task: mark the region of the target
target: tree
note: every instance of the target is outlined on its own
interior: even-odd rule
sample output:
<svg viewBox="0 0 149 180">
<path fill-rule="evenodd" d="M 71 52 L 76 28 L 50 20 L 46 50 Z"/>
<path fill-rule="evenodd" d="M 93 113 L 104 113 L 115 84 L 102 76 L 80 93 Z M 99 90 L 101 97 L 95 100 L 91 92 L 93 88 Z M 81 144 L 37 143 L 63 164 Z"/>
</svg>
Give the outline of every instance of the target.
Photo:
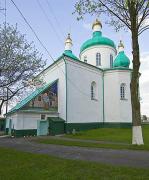
<svg viewBox="0 0 149 180">
<path fill-rule="evenodd" d="M 117 31 L 121 29 L 122 28 L 127 29 L 131 32 L 132 46 L 133 64 L 133 68 L 131 82 L 130 86 L 131 92 L 132 114 L 133 127 L 132 134 L 133 134 L 132 139 L 132 143 L 137 145 L 144 144 L 142 135 L 141 120 L 140 106 L 139 95 L 139 80 L 140 72 L 139 74 L 140 64 L 140 54 L 138 37 L 146 30 L 149 29 L 149 24 L 146 23 L 149 17 L 149 1 L 147 0 L 79 0 L 75 5 L 75 12 L 79 15 L 78 19 L 82 19 L 84 15 L 88 13 L 92 15 L 96 15 L 98 16 L 101 14 L 106 14 L 110 19 L 111 20 L 106 22 L 114 26 Z"/>
<path fill-rule="evenodd" d="M 7 104 L 9 99 L 10 100 L 16 96 L 17 96 L 21 95 L 30 84 L 29 81 L 36 76 L 38 72 L 40 72 L 43 68 L 45 64 L 45 63 L 42 59 L 42 55 L 38 52 L 33 43 L 28 43 L 25 38 L 25 35 L 23 35 L 17 30 L 17 26 L 13 26 L 7 25 L 8 26 L 3 25 L 5 26 L 0 26 L 0 115 L 2 112 L 2 108 L 6 102 Z"/>
<path fill-rule="evenodd" d="M 142 117 L 142 122 L 146 122 L 147 121 L 147 117 L 148 116 L 144 115 Z"/>
</svg>

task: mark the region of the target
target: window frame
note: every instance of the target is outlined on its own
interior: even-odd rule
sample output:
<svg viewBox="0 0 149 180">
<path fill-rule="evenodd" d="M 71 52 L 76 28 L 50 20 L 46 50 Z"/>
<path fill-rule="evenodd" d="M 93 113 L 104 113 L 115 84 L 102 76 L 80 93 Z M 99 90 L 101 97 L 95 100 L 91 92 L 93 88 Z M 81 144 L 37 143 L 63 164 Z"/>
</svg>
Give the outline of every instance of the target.
<svg viewBox="0 0 149 180">
<path fill-rule="evenodd" d="M 90 96 L 91 94 L 91 100 L 93 100 L 97 101 L 97 86 L 95 81 L 92 81 L 90 89 L 90 94 L 91 92 Z"/>
<path fill-rule="evenodd" d="M 110 68 L 113 68 L 113 59 L 114 59 L 112 54 L 110 54 Z"/>
<path fill-rule="evenodd" d="M 46 115 L 45 114 L 41 114 L 41 120 L 46 120 Z"/>
<path fill-rule="evenodd" d="M 84 56 L 84 63 L 87 63 L 87 56 Z"/>
<path fill-rule="evenodd" d="M 121 83 L 120 86 L 120 100 L 127 100 L 126 97 L 126 83 Z"/>
<path fill-rule="evenodd" d="M 98 51 L 96 54 L 96 66 L 101 66 L 101 55 Z"/>
</svg>

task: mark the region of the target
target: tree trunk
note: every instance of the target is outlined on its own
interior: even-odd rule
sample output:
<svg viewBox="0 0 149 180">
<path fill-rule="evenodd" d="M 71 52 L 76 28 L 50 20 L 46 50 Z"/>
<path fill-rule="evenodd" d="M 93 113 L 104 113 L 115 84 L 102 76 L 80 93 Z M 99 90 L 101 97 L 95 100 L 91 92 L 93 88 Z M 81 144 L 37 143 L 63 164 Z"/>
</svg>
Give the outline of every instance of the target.
<svg viewBox="0 0 149 180">
<path fill-rule="evenodd" d="M 0 117 L 2 114 L 2 107 L 0 105 Z"/>
<path fill-rule="evenodd" d="M 0 117 L 2 114 L 2 109 L 4 101 L 2 101 L 0 105 Z"/>
<path fill-rule="evenodd" d="M 133 58 L 133 69 L 131 83 L 130 85 L 131 89 L 131 94 L 132 112 L 132 120 L 133 124 L 132 131 L 132 144 L 140 145 L 144 144 L 143 139 L 142 133 L 141 120 L 140 105 L 139 88 L 139 79 L 140 73 L 139 75 L 140 62 L 139 51 L 138 34 L 136 30 L 137 29 L 132 29 L 132 40 Z"/>
</svg>

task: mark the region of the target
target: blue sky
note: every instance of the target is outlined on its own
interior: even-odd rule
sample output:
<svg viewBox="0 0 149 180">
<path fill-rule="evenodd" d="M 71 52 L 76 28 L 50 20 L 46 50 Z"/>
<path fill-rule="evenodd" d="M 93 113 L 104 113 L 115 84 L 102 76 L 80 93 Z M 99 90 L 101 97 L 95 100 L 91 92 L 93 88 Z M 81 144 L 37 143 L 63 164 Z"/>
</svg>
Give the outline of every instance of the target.
<svg viewBox="0 0 149 180">
<path fill-rule="evenodd" d="M 75 0 L 30 0 L 13 0 L 17 5 L 21 11 L 38 35 L 40 39 L 46 47 L 54 59 L 58 57 L 63 53 L 64 49 L 64 42 L 67 35 L 70 31 L 73 42 L 73 53 L 77 56 L 79 56 L 79 49 L 83 42 L 92 36 L 92 30 L 90 26 L 96 17 L 94 16 L 86 15 L 83 21 L 76 21 L 77 15 L 72 15 L 74 8 Z M 148 44 L 149 38 L 149 31 L 147 31 L 139 37 L 141 56 L 142 64 L 141 68 L 142 76 L 140 81 L 142 102 L 141 101 L 142 108 L 142 112 L 149 115 L 149 70 L 149 48 Z M 6 0 L 7 2 L 7 22 L 11 24 L 18 24 L 18 28 L 21 33 L 26 34 L 26 38 L 29 42 L 33 41 L 39 51 L 43 54 L 43 58 L 47 59 L 47 65 L 51 64 L 52 60 L 48 56 L 48 55 L 38 42 L 33 34 L 20 15 L 10 0 Z M 131 57 L 131 40 L 130 33 L 122 31 L 118 33 L 115 32 L 113 27 L 109 26 L 103 23 L 107 18 L 106 16 L 102 16 L 100 19 L 103 25 L 102 34 L 115 41 L 116 46 L 121 38 L 125 45 L 125 51 L 128 56 Z M 38 1 L 39 1 L 42 6 L 48 17 L 48 21 L 45 17 L 42 11 L 39 6 Z M 4 17 L 1 12 L 0 22 L 2 23 L 4 21 Z M 1 7 L 3 7 L 4 0 L 0 0 L 1 4 Z"/>
</svg>

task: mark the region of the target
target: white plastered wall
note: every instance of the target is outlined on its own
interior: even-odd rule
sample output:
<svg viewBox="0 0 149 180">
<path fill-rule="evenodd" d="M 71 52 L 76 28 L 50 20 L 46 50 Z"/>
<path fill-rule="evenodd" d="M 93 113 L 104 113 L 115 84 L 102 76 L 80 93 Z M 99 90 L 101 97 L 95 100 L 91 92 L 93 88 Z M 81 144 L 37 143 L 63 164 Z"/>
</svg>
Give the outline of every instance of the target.
<svg viewBox="0 0 149 180">
<path fill-rule="evenodd" d="M 67 78 L 68 76 L 67 85 L 67 100 L 68 104 L 67 109 L 68 116 L 67 117 L 67 122 L 70 123 L 78 123 L 97 122 L 102 122 L 103 120 L 103 100 L 102 75 L 102 71 L 93 67 L 89 66 L 84 63 L 85 64 L 80 64 L 79 62 L 73 61 L 67 61 Z M 91 84 L 93 81 L 96 82 L 96 86 L 97 90 L 96 99 L 98 100 L 91 100 Z"/>
<path fill-rule="evenodd" d="M 16 130 L 23 129 L 37 129 L 37 121 L 41 119 L 41 115 L 40 114 L 30 113 L 20 113 L 18 114 L 17 125 Z"/>
<path fill-rule="evenodd" d="M 40 120 L 41 120 L 41 113 L 28 113 L 17 111 L 19 112 L 14 113 L 16 114 L 12 114 L 8 116 L 7 115 L 6 124 L 6 128 L 9 128 L 9 124 L 10 118 L 12 122 L 11 129 L 19 130 L 32 129 L 37 129 L 37 121 Z M 44 113 L 45 117 L 46 120 L 48 116 L 49 117 L 57 117 L 57 114 L 49 114 L 51 115 Z"/>
<path fill-rule="evenodd" d="M 113 55 L 113 61 L 114 61 L 116 54 L 116 50 L 113 48 L 109 46 L 100 45 L 98 46 L 93 46 L 86 49 L 82 52 L 81 51 L 80 57 L 81 61 L 85 62 L 84 61 L 84 58 L 86 55 L 87 59 L 87 63 L 92 65 L 96 66 L 96 54 L 99 53 L 101 54 L 101 66 L 97 66 L 100 68 L 110 68 L 110 54 Z"/>
<path fill-rule="evenodd" d="M 131 104 L 130 85 L 130 73 L 132 73 L 128 70 L 113 70 L 109 71 L 106 71 L 104 74 L 104 116 L 105 114 L 104 122 L 116 122 L 121 123 L 128 122 L 132 122 L 132 115 Z M 121 100 L 120 95 L 120 87 L 121 83 L 125 83 L 126 85 L 126 98 L 125 100 Z"/>
<path fill-rule="evenodd" d="M 62 60 L 60 60 L 57 64 L 57 65 L 55 64 L 46 69 L 39 77 L 43 78 L 43 80 L 47 83 L 49 83 L 55 81 L 57 78 L 58 80 L 58 108 L 59 116 L 63 119 L 65 120 L 66 118 L 66 100 L 65 102 L 66 96 L 66 89 L 65 72 L 65 62 Z"/>
<path fill-rule="evenodd" d="M 17 124 L 18 114 L 16 113 L 14 113 L 6 117 L 6 128 L 9 128 L 10 119 L 11 121 L 11 128 L 13 129 L 14 127 L 14 130 L 17 126 Z"/>
<path fill-rule="evenodd" d="M 10 116 L 7 116 L 6 124 L 6 128 L 9 128 L 9 124 L 10 118 L 12 123 L 11 125 L 11 129 L 19 130 L 26 129 L 37 129 L 37 119 L 38 121 L 41 117 L 41 115 L 40 114 L 30 113 L 23 113 L 17 112 L 17 113 L 9 115 Z"/>
</svg>

